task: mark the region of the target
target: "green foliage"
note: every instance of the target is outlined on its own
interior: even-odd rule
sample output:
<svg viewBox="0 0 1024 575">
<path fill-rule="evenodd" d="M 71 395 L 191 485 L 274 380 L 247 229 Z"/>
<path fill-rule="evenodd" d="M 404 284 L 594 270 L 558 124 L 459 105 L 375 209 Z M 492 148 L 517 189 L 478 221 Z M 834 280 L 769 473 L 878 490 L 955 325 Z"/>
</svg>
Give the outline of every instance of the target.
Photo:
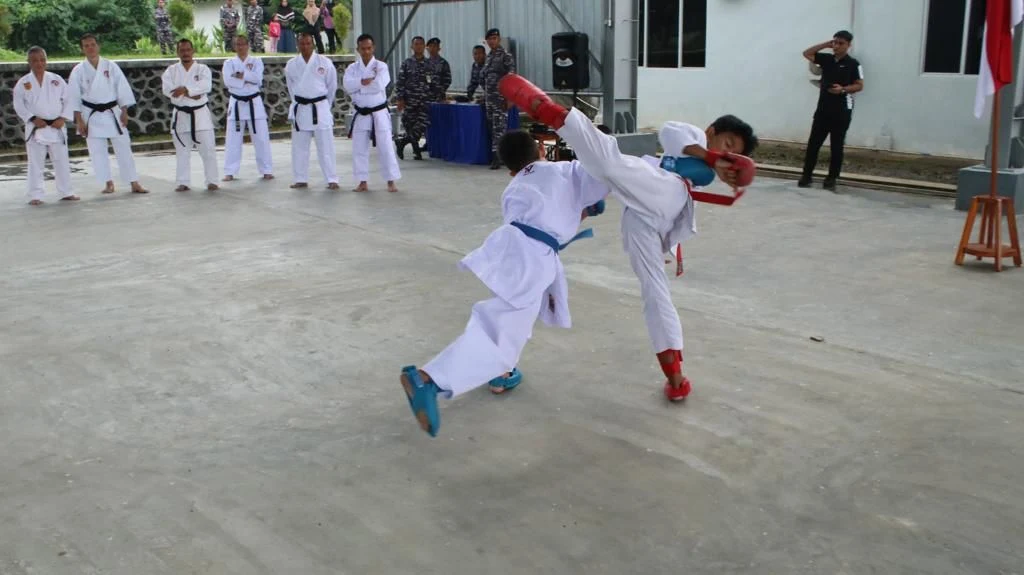
<svg viewBox="0 0 1024 575">
<path fill-rule="evenodd" d="M 214 53 L 214 43 L 204 30 L 192 28 L 180 34 L 180 38 L 185 38 L 191 41 L 195 50 L 196 55 L 208 55 Z"/>
<path fill-rule="evenodd" d="M 170 0 L 167 6 L 172 28 L 176 33 L 180 34 L 184 31 L 191 30 L 194 24 L 194 9 L 192 3 L 187 0 Z"/>
<path fill-rule="evenodd" d="M 343 43 L 352 25 L 352 18 L 351 9 L 343 3 L 337 3 L 332 10 L 332 16 L 335 27 L 335 32 L 338 38 L 338 44 Z"/>
<path fill-rule="evenodd" d="M 0 45 L 6 45 L 9 37 L 12 31 L 11 21 L 11 11 L 8 6 L 0 4 Z"/>
<path fill-rule="evenodd" d="M 135 45 L 135 53 L 139 55 L 151 55 L 156 56 L 161 55 L 160 46 L 150 37 L 143 37 L 136 40 Z"/>
<path fill-rule="evenodd" d="M 6 43 L 13 50 L 24 50 L 33 45 L 40 45 L 52 54 L 63 54 L 76 55 L 80 53 L 78 42 L 80 36 L 88 32 L 96 33 L 107 52 L 127 51 L 132 48 L 136 39 L 143 36 L 153 35 L 155 24 L 151 16 L 152 10 L 149 0 L 119 0 L 116 4 L 106 0 L 0 0 L 0 10 L 7 10 L 9 17 L 10 33 Z"/>
</svg>

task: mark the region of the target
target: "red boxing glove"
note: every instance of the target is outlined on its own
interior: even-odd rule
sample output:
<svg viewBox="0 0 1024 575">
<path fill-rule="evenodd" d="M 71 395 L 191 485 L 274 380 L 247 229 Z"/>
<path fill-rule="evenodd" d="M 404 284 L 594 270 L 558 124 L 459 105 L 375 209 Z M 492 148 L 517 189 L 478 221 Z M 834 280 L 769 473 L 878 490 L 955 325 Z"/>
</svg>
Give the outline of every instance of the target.
<svg viewBox="0 0 1024 575">
<path fill-rule="evenodd" d="M 746 187 L 752 182 L 756 173 L 756 165 L 751 158 L 738 154 L 723 152 L 719 150 L 707 150 L 704 160 L 706 164 L 714 168 L 719 160 L 723 160 L 728 162 L 732 165 L 727 169 L 737 172 L 737 176 L 736 187 Z"/>
</svg>

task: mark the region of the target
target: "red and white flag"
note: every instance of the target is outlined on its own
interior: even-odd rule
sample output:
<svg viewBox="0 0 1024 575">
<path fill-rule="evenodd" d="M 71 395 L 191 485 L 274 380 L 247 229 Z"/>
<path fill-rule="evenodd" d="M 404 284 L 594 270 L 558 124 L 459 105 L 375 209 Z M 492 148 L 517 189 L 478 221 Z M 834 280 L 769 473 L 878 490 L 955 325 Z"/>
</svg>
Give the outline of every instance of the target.
<svg viewBox="0 0 1024 575">
<path fill-rule="evenodd" d="M 974 110 L 976 118 L 981 118 L 984 112 L 986 98 L 994 94 L 996 90 L 1012 82 L 1013 76 L 1013 28 L 1024 18 L 1024 0 L 987 0 L 986 21 Z"/>
</svg>

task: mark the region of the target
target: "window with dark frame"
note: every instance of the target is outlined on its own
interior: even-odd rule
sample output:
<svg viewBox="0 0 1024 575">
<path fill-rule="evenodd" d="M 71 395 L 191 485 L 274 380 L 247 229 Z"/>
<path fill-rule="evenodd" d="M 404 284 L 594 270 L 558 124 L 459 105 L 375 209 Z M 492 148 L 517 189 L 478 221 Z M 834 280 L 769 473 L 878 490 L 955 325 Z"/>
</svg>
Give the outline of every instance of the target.
<svg viewBox="0 0 1024 575">
<path fill-rule="evenodd" d="M 655 68 L 706 67 L 707 22 L 707 0 L 639 0 L 640 11 L 638 65 Z"/>
<path fill-rule="evenodd" d="M 986 0 L 929 0 L 924 55 L 924 73 L 941 73 L 978 75 L 985 23 Z"/>
</svg>

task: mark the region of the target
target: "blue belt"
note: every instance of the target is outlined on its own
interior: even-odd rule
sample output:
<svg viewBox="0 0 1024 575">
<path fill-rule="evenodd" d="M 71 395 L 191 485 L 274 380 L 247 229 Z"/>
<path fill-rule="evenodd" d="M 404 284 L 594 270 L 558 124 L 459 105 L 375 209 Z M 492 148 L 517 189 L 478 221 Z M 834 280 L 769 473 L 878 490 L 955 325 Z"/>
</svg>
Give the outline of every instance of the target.
<svg viewBox="0 0 1024 575">
<path fill-rule="evenodd" d="M 559 244 L 555 238 L 546 232 L 528 225 L 517 222 L 511 222 L 511 225 L 519 229 L 528 237 L 545 244 L 557 253 L 563 250 L 577 239 L 593 237 L 593 230 L 589 228 L 582 231 L 564 244 Z"/>
</svg>

